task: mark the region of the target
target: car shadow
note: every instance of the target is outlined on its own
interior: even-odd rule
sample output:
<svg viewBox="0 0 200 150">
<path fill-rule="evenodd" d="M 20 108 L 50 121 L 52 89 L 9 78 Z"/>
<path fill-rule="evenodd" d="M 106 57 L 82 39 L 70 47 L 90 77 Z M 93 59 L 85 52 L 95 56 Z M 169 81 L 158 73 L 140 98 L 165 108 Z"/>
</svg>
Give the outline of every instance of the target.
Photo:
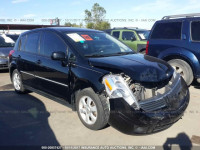
<svg viewBox="0 0 200 150">
<path fill-rule="evenodd" d="M 10 71 L 7 69 L 3 70 L 0 70 L 0 73 L 8 73 Z"/>
<path fill-rule="evenodd" d="M 179 150 L 191 150 L 192 148 L 192 143 L 189 137 L 184 133 L 180 133 L 174 138 L 167 138 L 166 142 L 164 143 L 163 148 L 165 150 L 170 150 L 175 149 L 171 147 L 173 146 L 177 146 L 181 149 Z"/>
<path fill-rule="evenodd" d="M 0 91 L 0 146 L 46 146 L 51 145 L 58 146 L 60 145 L 48 123 L 48 118 L 50 114 L 46 109 L 44 104 L 39 100 L 33 96 L 26 94 L 28 95 L 20 95 L 18 94 L 13 91 Z"/>
<path fill-rule="evenodd" d="M 198 89 L 200 89 L 200 83 L 199 83 L 195 80 L 194 80 L 191 85 L 195 88 Z"/>
</svg>

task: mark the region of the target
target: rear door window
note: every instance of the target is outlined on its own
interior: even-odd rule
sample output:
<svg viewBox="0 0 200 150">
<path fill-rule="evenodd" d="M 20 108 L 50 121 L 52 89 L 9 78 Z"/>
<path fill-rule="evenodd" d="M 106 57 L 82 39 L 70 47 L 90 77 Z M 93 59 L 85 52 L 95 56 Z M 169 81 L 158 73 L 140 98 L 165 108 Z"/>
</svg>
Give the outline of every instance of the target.
<svg viewBox="0 0 200 150">
<path fill-rule="evenodd" d="M 123 31 L 122 35 L 122 39 L 125 40 L 132 41 L 130 40 L 136 39 L 134 32 L 128 31 Z"/>
<path fill-rule="evenodd" d="M 151 39 L 181 39 L 181 32 L 182 26 L 182 22 L 171 22 L 167 23 L 157 23 L 154 29 L 153 30 L 151 37 Z"/>
<path fill-rule="evenodd" d="M 195 41 L 200 41 L 200 21 L 193 21 L 191 24 L 191 32 L 192 40 Z"/>
<path fill-rule="evenodd" d="M 40 34 L 37 32 L 33 32 L 35 33 L 31 33 L 27 35 L 27 39 L 25 47 L 25 51 L 33 53 L 37 53 L 38 51 L 39 44 L 39 40 Z"/>
<path fill-rule="evenodd" d="M 119 31 L 113 31 L 113 36 L 117 38 L 118 39 L 119 39 L 120 33 Z"/>
<path fill-rule="evenodd" d="M 47 31 L 48 32 L 44 32 L 42 46 L 41 44 L 40 54 L 48 57 L 51 57 L 52 53 L 55 52 L 61 51 L 65 53 L 66 55 L 67 47 L 60 37 L 58 37 L 55 33 Z"/>
</svg>

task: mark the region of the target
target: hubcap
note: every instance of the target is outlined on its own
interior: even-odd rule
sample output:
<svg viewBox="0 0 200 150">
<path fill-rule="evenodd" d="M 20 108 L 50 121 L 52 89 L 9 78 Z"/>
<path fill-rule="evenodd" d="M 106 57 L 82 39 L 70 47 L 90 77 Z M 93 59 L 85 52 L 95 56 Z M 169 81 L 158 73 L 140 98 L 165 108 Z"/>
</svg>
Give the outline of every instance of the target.
<svg viewBox="0 0 200 150">
<path fill-rule="evenodd" d="M 17 90 L 20 90 L 21 85 L 20 80 L 20 78 L 18 74 L 16 72 L 13 77 L 14 88 Z"/>
<path fill-rule="evenodd" d="M 84 96 L 80 99 L 79 104 L 79 112 L 81 117 L 84 121 L 86 123 L 90 125 L 94 124 L 96 122 L 97 118 L 97 110 L 96 106 L 94 102 L 91 98 L 87 96 Z"/>
</svg>

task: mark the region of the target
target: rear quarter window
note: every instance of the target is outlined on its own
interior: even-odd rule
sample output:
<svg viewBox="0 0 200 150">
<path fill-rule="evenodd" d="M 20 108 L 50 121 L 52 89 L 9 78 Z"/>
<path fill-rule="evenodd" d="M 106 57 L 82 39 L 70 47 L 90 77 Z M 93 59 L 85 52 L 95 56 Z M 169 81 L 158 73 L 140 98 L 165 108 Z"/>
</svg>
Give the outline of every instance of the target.
<svg viewBox="0 0 200 150">
<path fill-rule="evenodd" d="M 19 47 L 18 50 L 23 51 L 25 51 L 25 45 L 27 37 L 28 36 L 25 35 L 21 36 L 19 43 Z"/>
<path fill-rule="evenodd" d="M 200 21 L 193 21 L 191 24 L 191 36 L 193 41 L 200 41 Z"/>
<path fill-rule="evenodd" d="M 151 38 L 149 39 L 181 39 L 181 38 L 182 22 L 171 22 L 167 23 L 157 23 L 155 26 L 151 35 Z"/>
</svg>

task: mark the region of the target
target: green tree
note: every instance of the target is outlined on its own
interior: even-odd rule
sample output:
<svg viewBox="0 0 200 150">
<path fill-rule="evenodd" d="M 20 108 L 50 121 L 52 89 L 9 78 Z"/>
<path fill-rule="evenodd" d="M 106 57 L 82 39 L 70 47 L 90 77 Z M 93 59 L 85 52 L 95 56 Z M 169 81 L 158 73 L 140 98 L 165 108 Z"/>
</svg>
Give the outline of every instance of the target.
<svg viewBox="0 0 200 150">
<path fill-rule="evenodd" d="M 95 24 L 91 22 L 89 22 L 88 24 L 87 22 L 86 28 L 93 29 L 95 29 Z"/>
<path fill-rule="evenodd" d="M 110 29 L 110 23 L 106 21 L 101 21 L 103 22 L 99 22 L 96 27 L 99 31 L 100 30 Z"/>
<path fill-rule="evenodd" d="M 106 13 L 106 10 L 97 3 L 95 3 L 92 8 L 91 11 L 90 11 L 86 9 L 85 12 L 85 17 L 86 27 L 89 28 L 93 29 L 102 30 L 109 29 L 110 27 L 110 23 L 108 21 L 104 21 Z"/>
<path fill-rule="evenodd" d="M 73 23 L 67 22 L 63 25 L 69 27 L 78 27 L 83 28 L 84 27 L 82 23 L 79 24 L 79 25 L 75 23 L 71 24 Z"/>
</svg>

